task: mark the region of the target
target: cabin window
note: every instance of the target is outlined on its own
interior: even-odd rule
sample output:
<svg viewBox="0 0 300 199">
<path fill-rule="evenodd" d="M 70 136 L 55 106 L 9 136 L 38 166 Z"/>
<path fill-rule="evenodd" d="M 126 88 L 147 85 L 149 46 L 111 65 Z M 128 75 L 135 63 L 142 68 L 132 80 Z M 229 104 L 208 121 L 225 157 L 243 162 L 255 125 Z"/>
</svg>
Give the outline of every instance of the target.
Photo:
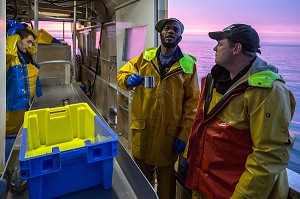
<svg viewBox="0 0 300 199">
<path fill-rule="evenodd" d="M 96 33 L 95 46 L 96 49 L 100 49 L 101 48 L 100 43 L 101 29 L 97 29 L 95 35 Z"/>
<path fill-rule="evenodd" d="M 64 22 L 46 21 L 39 21 L 38 28 L 41 29 L 41 28 L 45 30 L 54 37 L 59 40 L 68 44 L 72 46 L 73 42 L 72 41 L 72 23 L 70 22 Z M 34 21 L 31 22 L 34 24 Z"/>
<path fill-rule="evenodd" d="M 127 61 L 135 57 L 141 53 L 143 50 L 144 52 L 146 37 L 146 26 L 136 26 L 138 27 L 127 28 L 125 29 L 125 33 L 123 51 L 123 55 L 122 59 L 123 61 Z"/>
</svg>

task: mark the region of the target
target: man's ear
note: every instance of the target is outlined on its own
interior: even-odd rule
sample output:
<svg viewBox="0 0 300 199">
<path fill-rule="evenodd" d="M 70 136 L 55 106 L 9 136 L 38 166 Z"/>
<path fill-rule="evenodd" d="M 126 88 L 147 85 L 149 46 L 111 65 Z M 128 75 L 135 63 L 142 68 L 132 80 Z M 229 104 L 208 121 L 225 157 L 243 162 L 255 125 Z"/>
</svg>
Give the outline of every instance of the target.
<svg viewBox="0 0 300 199">
<path fill-rule="evenodd" d="M 234 46 L 233 54 L 236 55 L 242 52 L 242 44 L 240 43 L 236 43 Z"/>
</svg>

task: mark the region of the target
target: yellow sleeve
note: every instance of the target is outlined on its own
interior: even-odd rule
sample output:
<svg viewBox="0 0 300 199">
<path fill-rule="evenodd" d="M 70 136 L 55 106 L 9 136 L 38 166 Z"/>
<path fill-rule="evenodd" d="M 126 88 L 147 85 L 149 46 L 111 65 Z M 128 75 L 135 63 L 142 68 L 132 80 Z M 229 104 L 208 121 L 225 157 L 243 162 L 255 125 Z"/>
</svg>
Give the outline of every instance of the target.
<svg viewBox="0 0 300 199">
<path fill-rule="evenodd" d="M 19 35 L 11 35 L 6 37 L 6 72 L 10 66 L 15 65 L 17 64 L 13 62 L 16 60 L 18 48 L 17 47 L 17 41 L 21 40 Z"/>
<path fill-rule="evenodd" d="M 118 85 L 123 89 L 126 90 L 130 90 L 134 88 L 127 85 L 127 80 L 129 76 L 135 73 L 139 73 L 139 65 L 141 61 L 142 57 L 142 55 L 137 57 L 136 57 L 131 60 L 130 60 L 123 66 L 119 69 L 117 76 Z"/>
<path fill-rule="evenodd" d="M 188 141 L 190 131 L 196 114 L 198 102 L 199 97 L 200 93 L 198 78 L 196 67 L 196 65 L 194 65 L 193 74 L 191 74 L 191 79 L 187 86 L 186 87 L 184 97 L 185 100 L 183 104 L 183 114 L 180 125 L 181 129 L 181 131 L 177 137 L 186 142 Z"/>
<path fill-rule="evenodd" d="M 289 124 L 294 113 L 295 105 L 295 100 L 293 96 L 283 83 L 275 80 L 271 89 L 259 88 L 249 89 L 245 95 L 245 104 L 250 123 L 250 130 L 253 143 L 253 153 L 248 156 L 245 166 L 245 170 L 242 175 L 231 198 L 233 199 L 248 198 L 268 198 L 277 180 L 279 174 L 287 168 L 291 146 L 289 130 Z"/>
</svg>

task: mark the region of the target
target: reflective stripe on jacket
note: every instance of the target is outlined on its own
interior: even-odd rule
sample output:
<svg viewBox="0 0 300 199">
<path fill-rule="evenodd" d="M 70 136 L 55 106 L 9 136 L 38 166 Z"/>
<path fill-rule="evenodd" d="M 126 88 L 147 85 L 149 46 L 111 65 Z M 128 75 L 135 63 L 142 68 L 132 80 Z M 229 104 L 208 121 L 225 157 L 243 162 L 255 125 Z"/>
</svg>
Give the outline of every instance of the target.
<svg viewBox="0 0 300 199">
<path fill-rule="evenodd" d="M 145 88 L 142 84 L 136 87 L 133 95 L 131 124 L 132 136 L 132 152 L 135 157 L 140 159 L 144 159 L 146 163 L 160 167 L 174 164 L 179 154 L 173 153 L 173 145 L 175 136 L 186 142 L 188 139 L 189 133 L 196 111 L 199 94 L 199 87 L 195 61 L 191 56 L 184 54 L 184 56 L 172 66 L 164 78 L 162 80 L 159 73 L 158 61 L 156 56 L 157 52 L 157 48 L 152 48 L 147 50 L 138 56 L 126 63 L 118 72 L 118 83 L 120 87 L 126 90 L 134 89 L 127 85 L 126 81 L 130 75 L 137 73 L 143 76 L 155 76 L 156 88 Z"/>
<path fill-rule="evenodd" d="M 250 68 L 249 72 L 228 89 L 228 90 L 209 113 L 205 113 L 204 108 L 210 102 L 207 97 L 212 93 L 212 86 L 214 79 L 207 77 L 202 79 L 202 86 L 199 104 L 197 112 L 190 136 L 188 150 L 188 161 L 189 167 L 186 179 L 186 186 L 201 193 L 209 198 L 268 198 L 287 198 L 289 188 L 287 179 L 286 170 L 291 146 L 289 130 L 289 125 L 293 116 L 295 107 L 295 99 L 291 92 L 285 87 L 284 82 L 279 75 L 269 70 L 276 68 L 257 57 Z"/>
</svg>

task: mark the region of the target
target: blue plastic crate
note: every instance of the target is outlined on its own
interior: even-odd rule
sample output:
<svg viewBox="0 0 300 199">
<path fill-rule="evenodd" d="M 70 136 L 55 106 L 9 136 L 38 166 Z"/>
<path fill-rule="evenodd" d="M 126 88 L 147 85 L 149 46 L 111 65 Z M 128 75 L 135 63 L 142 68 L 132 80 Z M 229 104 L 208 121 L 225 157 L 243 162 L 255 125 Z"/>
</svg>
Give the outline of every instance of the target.
<svg viewBox="0 0 300 199">
<path fill-rule="evenodd" d="M 21 179 L 27 180 L 28 191 L 30 198 L 53 198 L 101 184 L 104 189 L 110 189 L 112 186 L 113 159 L 118 153 L 118 138 L 110 128 L 97 116 L 94 117 L 95 127 L 95 142 L 92 144 L 90 140 L 85 141 L 86 146 L 60 152 L 58 147 L 54 147 L 51 153 L 28 158 L 25 158 L 26 150 L 28 139 L 28 129 L 24 127 L 22 134 L 22 139 L 19 158 L 20 166 Z M 99 143 L 99 136 L 102 139 Z"/>
</svg>

